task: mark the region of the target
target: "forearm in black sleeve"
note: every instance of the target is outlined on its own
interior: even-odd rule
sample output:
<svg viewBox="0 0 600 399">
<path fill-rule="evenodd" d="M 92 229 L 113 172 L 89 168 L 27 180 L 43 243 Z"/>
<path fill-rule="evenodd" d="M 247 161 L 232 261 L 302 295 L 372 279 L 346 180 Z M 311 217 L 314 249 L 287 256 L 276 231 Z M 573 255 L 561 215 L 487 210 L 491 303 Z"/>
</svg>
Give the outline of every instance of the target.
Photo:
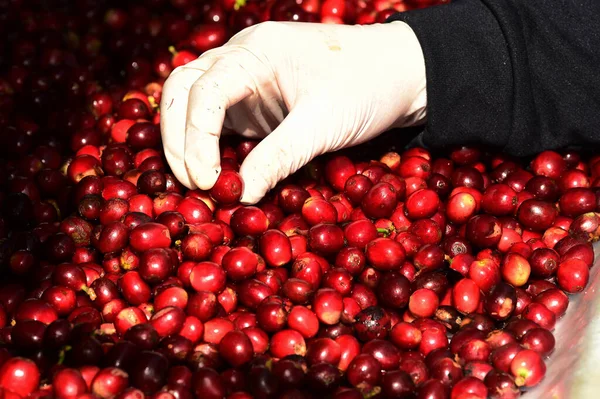
<svg viewBox="0 0 600 399">
<path fill-rule="evenodd" d="M 422 138 L 424 144 L 434 148 L 457 144 L 477 143 L 495 146 L 515 155 L 530 155 L 543 150 L 579 145 L 583 146 L 600 145 L 600 0 L 457 0 L 450 4 L 396 14 L 389 19 L 404 21 L 412 27 L 422 46 L 426 65 L 428 106 L 427 126 Z"/>
</svg>

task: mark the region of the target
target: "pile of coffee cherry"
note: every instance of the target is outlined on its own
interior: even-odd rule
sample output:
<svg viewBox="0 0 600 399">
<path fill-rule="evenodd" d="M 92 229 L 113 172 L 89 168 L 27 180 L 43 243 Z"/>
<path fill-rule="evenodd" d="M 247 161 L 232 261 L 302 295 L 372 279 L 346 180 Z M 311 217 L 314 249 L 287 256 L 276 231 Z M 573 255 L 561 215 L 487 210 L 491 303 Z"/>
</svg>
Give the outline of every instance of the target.
<svg viewBox="0 0 600 399">
<path fill-rule="evenodd" d="M 211 191 L 185 189 L 174 177 L 163 155 L 159 125 L 161 88 L 169 73 L 247 26 L 269 19 L 340 23 L 379 23 L 393 11 L 434 5 L 429 1 L 298 0 L 238 1 L 153 0 L 122 2 L 103 0 L 1 0 L 0 9 L 0 205 L 0 397 L 8 399 L 62 399 L 315 398 L 512 399 L 541 382 L 556 344 L 553 330 L 567 310 L 571 296 L 586 290 L 594 257 L 592 244 L 600 235 L 600 156 L 570 150 L 545 152 L 520 160 L 495 150 L 464 145 L 437 154 L 419 147 L 390 149 L 390 140 L 319 157 L 285 180 L 252 207 L 238 203 L 245 186 L 237 169 L 258 142 L 229 136 L 221 142 L 222 173 Z"/>
</svg>

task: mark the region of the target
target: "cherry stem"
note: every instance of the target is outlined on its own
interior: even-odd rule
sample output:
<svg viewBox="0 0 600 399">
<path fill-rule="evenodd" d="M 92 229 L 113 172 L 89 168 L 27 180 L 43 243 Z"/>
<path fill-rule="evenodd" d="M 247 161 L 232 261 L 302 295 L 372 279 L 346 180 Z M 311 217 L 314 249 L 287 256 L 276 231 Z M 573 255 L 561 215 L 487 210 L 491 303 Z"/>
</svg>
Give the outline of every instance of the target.
<svg viewBox="0 0 600 399">
<path fill-rule="evenodd" d="M 157 109 L 159 108 L 159 105 L 153 96 L 148 96 L 148 101 L 152 107 L 152 108 Z"/>
<path fill-rule="evenodd" d="M 369 399 L 380 395 L 381 391 L 381 388 L 376 386 L 377 387 L 374 387 L 368 391 L 363 393 L 363 395 L 365 399 Z"/>
<path fill-rule="evenodd" d="M 389 237 L 393 230 L 393 228 L 377 228 L 377 232 L 384 235 L 384 237 Z"/>
<path fill-rule="evenodd" d="M 58 365 L 62 365 L 64 362 L 66 356 L 66 352 L 70 351 L 73 348 L 69 345 L 66 345 L 60 350 L 57 362 Z"/>
<path fill-rule="evenodd" d="M 305 230 L 297 228 L 295 230 L 294 228 L 294 233 L 299 235 L 306 236 L 304 237 L 308 236 L 308 230 Z"/>
<path fill-rule="evenodd" d="M 242 7 L 246 5 L 246 0 L 236 0 L 233 8 L 237 11 Z"/>
<path fill-rule="evenodd" d="M 81 290 L 87 294 L 93 302 L 97 297 L 93 289 L 84 285 L 81 288 Z"/>
</svg>

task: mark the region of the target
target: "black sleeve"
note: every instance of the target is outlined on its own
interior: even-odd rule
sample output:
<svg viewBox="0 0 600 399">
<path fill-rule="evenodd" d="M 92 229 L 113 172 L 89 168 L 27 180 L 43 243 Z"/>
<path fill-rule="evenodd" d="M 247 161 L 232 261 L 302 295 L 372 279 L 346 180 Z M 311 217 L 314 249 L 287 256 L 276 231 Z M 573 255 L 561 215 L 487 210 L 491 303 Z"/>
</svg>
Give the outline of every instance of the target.
<svg viewBox="0 0 600 399">
<path fill-rule="evenodd" d="M 435 148 L 457 144 L 476 143 L 495 146 L 515 155 L 530 155 L 546 149 L 555 149 L 570 146 L 595 146 L 600 144 L 600 0 L 456 0 L 450 4 L 395 14 L 389 19 L 404 21 L 414 30 L 423 48 L 426 64 L 428 107 L 427 125 L 421 141 L 426 145 Z"/>
</svg>

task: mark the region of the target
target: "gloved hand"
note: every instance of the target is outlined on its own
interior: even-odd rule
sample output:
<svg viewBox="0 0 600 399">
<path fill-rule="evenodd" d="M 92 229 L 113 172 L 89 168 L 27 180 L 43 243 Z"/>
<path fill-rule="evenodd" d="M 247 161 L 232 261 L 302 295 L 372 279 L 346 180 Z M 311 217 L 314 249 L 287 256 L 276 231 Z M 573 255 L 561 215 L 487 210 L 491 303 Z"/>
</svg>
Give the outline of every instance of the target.
<svg viewBox="0 0 600 399">
<path fill-rule="evenodd" d="M 257 203 L 269 189 L 319 155 L 368 141 L 390 128 L 417 124 L 424 120 L 426 103 L 425 65 L 420 45 L 412 29 L 402 22 L 364 26 L 354 26 L 299 23 L 265 22 L 238 32 L 226 45 L 209 51 L 190 63 L 175 69 L 164 85 L 161 106 L 161 129 L 167 161 L 180 182 L 189 188 L 211 189 L 220 173 L 219 137 L 223 133 L 236 132 L 250 138 L 264 138 L 243 161 L 239 171 L 246 185 L 241 201 L 247 204 Z"/>
</svg>

